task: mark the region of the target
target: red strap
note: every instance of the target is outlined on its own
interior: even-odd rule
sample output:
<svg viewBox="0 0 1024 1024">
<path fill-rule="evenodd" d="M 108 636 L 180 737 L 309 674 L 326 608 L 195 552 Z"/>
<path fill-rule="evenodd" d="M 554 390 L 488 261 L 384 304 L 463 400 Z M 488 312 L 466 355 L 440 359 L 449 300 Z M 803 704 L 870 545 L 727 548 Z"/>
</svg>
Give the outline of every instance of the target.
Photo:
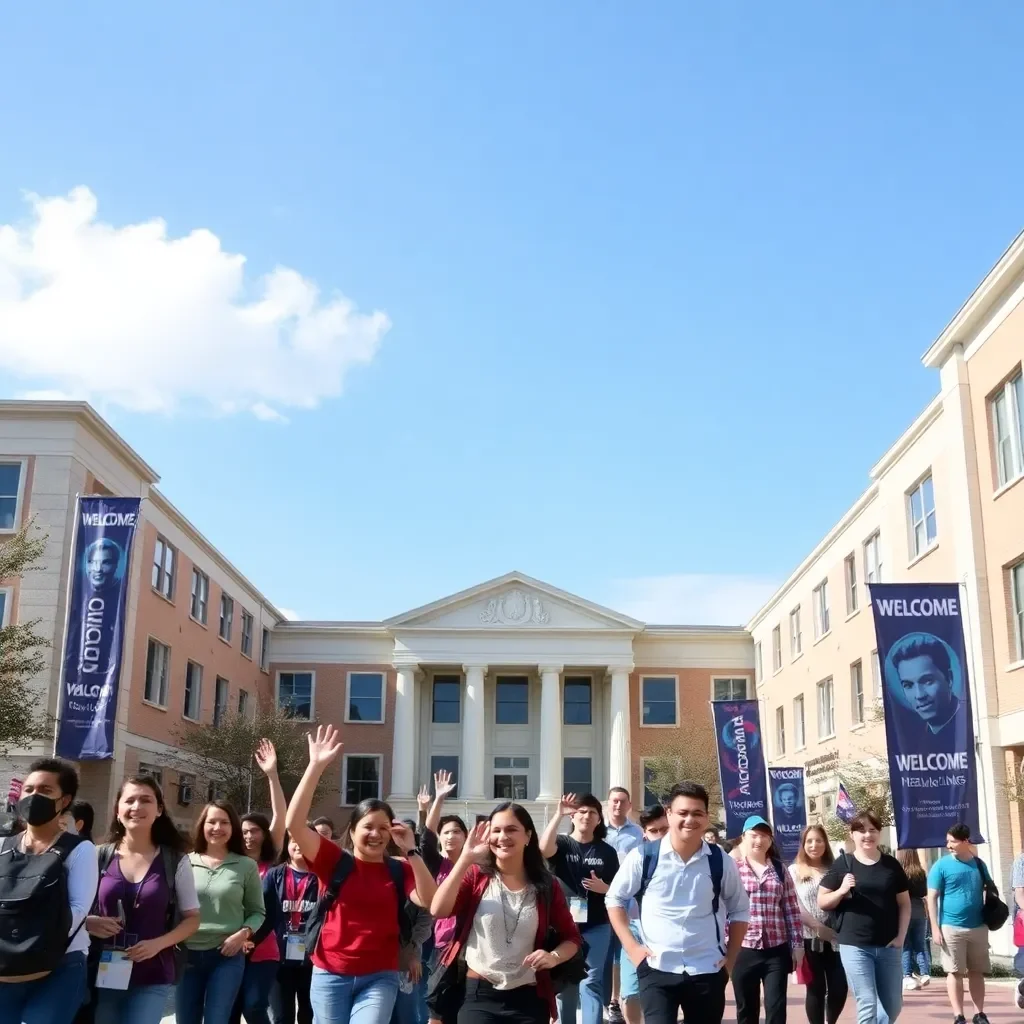
<svg viewBox="0 0 1024 1024">
<path fill-rule="evenodd" d="M 293 870 L 289 865 L 285 872 L 285 899 L 293 908 L 290 914 L 290 931 L 297 932 L 301 927 L 301 908 L 297 909 L 299 897 L 297 880 Z"/>
</svg>

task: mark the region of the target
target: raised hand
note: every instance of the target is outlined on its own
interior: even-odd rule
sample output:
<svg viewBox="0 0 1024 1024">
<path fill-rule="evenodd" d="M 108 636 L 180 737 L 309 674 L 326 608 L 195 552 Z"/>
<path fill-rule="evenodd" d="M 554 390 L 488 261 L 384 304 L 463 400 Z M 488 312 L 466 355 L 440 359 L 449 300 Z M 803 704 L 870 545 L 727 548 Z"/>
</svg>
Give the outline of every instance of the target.
<svg viewBox="0 0 1024 1024">
<path fill-rule="evenodd" d="M 401 821 L 395 820 L 391 826 L 391 837 L 395 844 L 404 855 L 416 847 L 416 839 L 415 835 L 411 829 Z"/>
<path fill-rule="evenodd" d="M 490 822 L 484 821 L 477 824 L 471 831 L 460 855 L 460 859 L 468 863 L 482 864 L 486 861 L 490 853 L 490 844 L 489 840 Z"/>
<path fill-rule="evenodd" d="M 428 785 L 422 785 L 417 796 L 417 805 L 420 811 L 426 811 L 429 809 L 431 802 L 431 798 Z"/>
<path fill-rule="evenodd" d="M 452 774 L 450 771 L 440 770 L 434 776 L 435 791 L 439 799 L 443 800 L 455 790 L 456 784 L 452 779 Z"/>
<path fill-rule="evenodd" d="M 563 795 L 559 804 L 559 816 L 565 816 L 571 815 L 579 807 L 577 795 L 573 793 Z"/>
<path fill-rule="evenodd" d="M 317 726 L 316 733 L 307 733 L 310 765 L 323 769 L 336 759 L 343 749 L 343 744 L 338 738 L 339 734 L 336 727 L 328 725 L 329 726 Z"/>
<path fill-rule="evenodd" d="M 258 765 L 265 775 L 269 775 L 277 770 L 277 754 L 273 743 L 268 738 L 261 738 L 255 754 L 255 758 Z"/>
<path fill-rule="evenodd" d="M 609 884 L 597 877 L 594 871 L 591 871 L 590 876 L 582 880 L 582 886 L 589 892 L 594 892 L 600 894 L 606 894 L 610 888 Z"/>
</svg>

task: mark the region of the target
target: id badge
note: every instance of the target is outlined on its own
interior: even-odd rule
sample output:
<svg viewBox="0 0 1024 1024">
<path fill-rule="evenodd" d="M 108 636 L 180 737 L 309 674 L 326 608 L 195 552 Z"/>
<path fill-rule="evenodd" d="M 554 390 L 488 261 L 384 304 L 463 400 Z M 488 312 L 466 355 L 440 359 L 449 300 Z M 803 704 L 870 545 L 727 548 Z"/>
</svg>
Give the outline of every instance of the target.
<svg viewBox="0 0 1024 1024">
<path fill-rule="evenodd" d="M 571 896 L 570 899 L 570 910 L 573 921 L 578 924 L 586 924 L 588 920 L 588 899 L 584 897 Z"/>
<path fill-rule="evenodd" d="M 285 959 L 291 961 L 303 961 L 306 956 L 306 947 L 304 936 L 299 934 L 288 934 L 286 938 Z"/>
<path fill-rule="evenodd" d="M 132 971 L 133 963 L 122 950 L 104 949 L 101 953 L 97 970 L 96 987 L 117 990 L 128 990 Z"/>
</svg>

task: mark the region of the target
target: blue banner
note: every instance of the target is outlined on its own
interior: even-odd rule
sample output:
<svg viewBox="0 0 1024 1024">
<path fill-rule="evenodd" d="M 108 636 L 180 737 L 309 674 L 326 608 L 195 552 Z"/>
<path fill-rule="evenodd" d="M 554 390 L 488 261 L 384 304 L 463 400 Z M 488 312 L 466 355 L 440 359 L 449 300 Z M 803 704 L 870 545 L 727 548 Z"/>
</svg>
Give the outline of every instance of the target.
<svg viewBox="0 0 1024 1024">
<path fill-rule="evenodd" d="M 807 823 L 804 777 L 804 769 L 800 767 L 787 768 L 769 768 L 768 773 L 773 809 L 772 817 L 776 843 L 784 863 L 791 863 L 799 852 L 801 835 Z"/>
<path fill-rule="evenodd" d="M 114 756 L 113 739 L 128 593 L 131 548 L 139 516 L 140 498 L 86 497 L 78 500 L 76 541 L 72 560 L 68 618 L 64 649 L 59 708 L 59 721 L 55 750 L 58 755 L 75 761 L 109 759 Z"/>
<path fill-rule="evenodd" d="M 726 834 L 728 838 L 739 838 L 747 816 L 758 815 L 768 819 L 767 783 L 757 701 L 714 701 L 712 705 L 717 743 L 721 787 L 726 814 Z"/>
<path fill-rule="evenodd" d="M 944 847 L 948 828 L 957 822 L 969 825 L 973 842 L 980 842 L 975 745 L 967 663 L 961 613 L 960 587 L 956 584 L 869 584 L 882 675 L 885 722 L 893 807 L 899 848 Z"/>
</svg>

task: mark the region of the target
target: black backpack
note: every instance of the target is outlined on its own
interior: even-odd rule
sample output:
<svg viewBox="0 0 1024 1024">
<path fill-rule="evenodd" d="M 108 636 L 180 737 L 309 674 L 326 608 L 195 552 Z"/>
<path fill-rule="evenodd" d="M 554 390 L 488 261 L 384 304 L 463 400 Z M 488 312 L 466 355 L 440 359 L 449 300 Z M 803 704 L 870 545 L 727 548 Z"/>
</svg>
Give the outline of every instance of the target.
<svg viewBox="0 0 1024 1024">
<path fill-rule="evenodd" d="M 335 868 L 330 881 L 308 920 L 306 932 L 306 949 L 310 955 L 316 950 L 324 922 L 330 909 L 336 901 L 342 886 L 355 867 L 355 858 L 349 851 L 344 850 Z M 405 891 L 405 879 L 403 863 L 399 860 L 386 855 L 384 861 L 396 890 L 398 909 L 398 923 L 401 945 L 407 945 L 411 941 L 412 925 L 407 909 L 408 900 Z"/>
<path fill-rule="evenodd" d="M 84 840 L 70 833 L 62 833 L 48 850 L 40 854 L 25 854 L 20 848 L 20 835 L 0 839 L 0 978 L 52 972 L 58 966 L 72 940 L 84 923 L 84 919 L 70 936 L 72 917 L 65 866 L 68 856 Z"/>
</svg>

